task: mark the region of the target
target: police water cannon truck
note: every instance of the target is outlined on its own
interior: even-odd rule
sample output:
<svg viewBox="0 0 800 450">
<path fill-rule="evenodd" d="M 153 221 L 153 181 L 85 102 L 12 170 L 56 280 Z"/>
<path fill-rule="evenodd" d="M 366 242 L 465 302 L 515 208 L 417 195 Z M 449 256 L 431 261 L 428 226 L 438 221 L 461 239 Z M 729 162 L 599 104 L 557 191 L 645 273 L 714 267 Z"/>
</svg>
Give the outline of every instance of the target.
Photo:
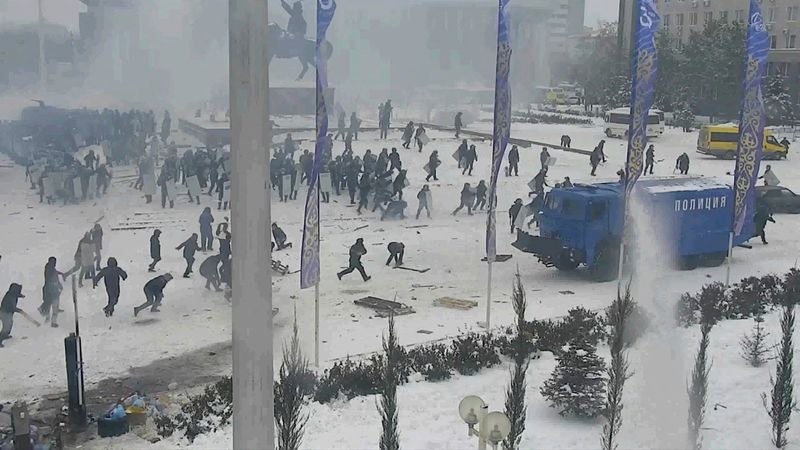
<svg viewBox="0 0 800 450">
<path fill-rule="evenodd" d="M 624 186 L 618 182 L 601 183 L 589 185 L 578 184 L 568 188 L 555 188 L 548 193 L 539 213 L 539 235 L 534 237 L 521 229 L 517 230 L 517 239 L 512 245 L 521 251 L 535 255 L 545 266 L 570 271 L 584 264 L 596 281 L 611 281 L 618 276 L 620 243 L 624 229 L 626 244 L 632 242 L 649 246 L 682 269 L 691 270 L 699 266 L 711 267 L 721 265 L 727 257 L 733 210 L 733 189 L 719 179 L 696 177 L 640 179 L 632 194 L 635 215 L 629 212 L 627 224 L 623 227 L 624 204 L 623 199 Z M 753 213 L 747 219 L 741 234 L 734 239 L 734 245 L 741 245 L 753 235 Z M 643 229 L 634 225 L 633 221 L 646 219 L 647 234 L 635 240 L 635 232 Z"/>
</svg>

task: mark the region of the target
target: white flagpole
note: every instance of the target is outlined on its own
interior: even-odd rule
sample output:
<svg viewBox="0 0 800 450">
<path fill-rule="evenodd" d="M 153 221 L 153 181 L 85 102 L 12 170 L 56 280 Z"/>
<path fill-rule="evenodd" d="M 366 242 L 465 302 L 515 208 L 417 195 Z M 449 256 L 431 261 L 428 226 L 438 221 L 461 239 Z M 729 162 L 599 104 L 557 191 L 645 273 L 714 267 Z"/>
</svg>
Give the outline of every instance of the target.
<svg viewBox="0 0 800 450">
<path fill-rule="evenodd" d="M 315 365 L 318 369 L 320 366 L 320 316 L 319 285 L 319 281 L 315 285 Z"/>
<path fill-rule="evenodd" d="M 734 233 L 732 230 L 729 234 L 728 255 L 727 267 L 726 272 L 726 287 L 730 287 L 730 281 L 731 269 L 733 253 L 733 247 Z"/>
</svg>

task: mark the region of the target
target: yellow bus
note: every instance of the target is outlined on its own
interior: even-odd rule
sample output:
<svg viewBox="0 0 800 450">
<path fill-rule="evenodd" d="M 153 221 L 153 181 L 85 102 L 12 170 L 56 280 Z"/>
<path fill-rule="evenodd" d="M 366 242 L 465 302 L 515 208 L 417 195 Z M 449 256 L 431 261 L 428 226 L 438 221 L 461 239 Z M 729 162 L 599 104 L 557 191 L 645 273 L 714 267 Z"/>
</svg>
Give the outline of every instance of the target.
<svg viewBox="0 0 800 450">
<path fill-rule="evenodd" d="M 721 159 L 736 159 L 739 135 L 738 134 L 738 125 L 726 124 L 723 125 L 705 125 L 701 127 L 698 137 L 697 147 L 697 151 L 702 154 L 713 156 Z M 769 160 L 786 159 L 788 151 L 784 146 L 780 144 L 773 134 L 769 129 L 765 129 L 763 148 L 762 159 Z"/>
</svg>

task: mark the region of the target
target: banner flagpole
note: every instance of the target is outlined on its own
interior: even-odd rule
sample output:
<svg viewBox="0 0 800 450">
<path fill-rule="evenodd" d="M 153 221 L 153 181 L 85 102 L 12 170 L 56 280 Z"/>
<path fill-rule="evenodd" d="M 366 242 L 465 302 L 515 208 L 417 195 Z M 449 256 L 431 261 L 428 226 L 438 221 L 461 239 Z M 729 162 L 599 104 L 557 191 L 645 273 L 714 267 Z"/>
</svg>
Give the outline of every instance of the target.
<svg viewBox="0 0 800 450">
<path fill-rule="evenodd" d="M 511 0 L 498 0 L 498 22 L 495 93 L 493 127 L 493 144 L 492 167 L 489 191 L 489 201 L 486 236 L 487 274 L 486 319 L 485 326 L 488 331 L 491 325 L 492 265 L 496 258 L 496 213 L 497 197 L 496 192 L 499 173 L 510 136 L 511 110 L 511 95 L 509 83 L 510 66 L 511 60 L 510 26 L 507 8 Z"/>
<path fill-rule="evenodd" d="M 625 253 L 625 240 L 631 192 L 642 173 L 645 150 L 647 143 L 647 133 L 648 115 L 653 103 L 657 65 L 657 55 L 655 43 L 655 36 L 660 23 L 660 19 L 653 0 L 637 0 L 634 9 L 633 19 L 635 42 L 631 41 L 632 49 L 631 76 L 631 95 L 630 99 L 631 119 L 628 132 L 628 147 L 623 186 L 623 211 L 622 232 L 619 244 L 617 290 L 619 295 L 622 289 Z"/>
<path fill-rule="evenodd" d="M 319 367 L 319 350 L 320 344 L 319 319 L 320 245 L 320 226 L 319 222 L 320 214 L 320 184 L 319 180 L 323 162 L 324 145 L 328 130 L 328 114 L 324 95 L 328 85 L 327 78 L 327 56 L 322 47 L 325 42 L 327 30 L 333 18 L 336 8 L 336 0 L 316 0 L 317 35 L 316 42 L 316 136 L 315 150 L 310 183 L 305 204 L 304 225 L 301 255 L 301 274 L 300 279 L 301 289 L 306 289 L 314 286 L 315 290 L 315 365 Z"/>
<path fill-rule="evenodd" d="M 750 0 L 744 68 L 743 95 L 741 102 L 739 124 L 739 135 L 734 180 L 734 208 L 729 243 L 728 263 L 726 274 L 726 286 L 730 286 L 730 275 L 734 242 L 735 238 L 752 230 L 745 229 L 745 225 L 752 222 L 756 204 L 755 190 L 763 148 L 764 130 L 766 115 L 763 101 L 761 83 L 766 67 L 769 50 L 769 37 L 760 8 L 759 0 Z"/>
</svg>

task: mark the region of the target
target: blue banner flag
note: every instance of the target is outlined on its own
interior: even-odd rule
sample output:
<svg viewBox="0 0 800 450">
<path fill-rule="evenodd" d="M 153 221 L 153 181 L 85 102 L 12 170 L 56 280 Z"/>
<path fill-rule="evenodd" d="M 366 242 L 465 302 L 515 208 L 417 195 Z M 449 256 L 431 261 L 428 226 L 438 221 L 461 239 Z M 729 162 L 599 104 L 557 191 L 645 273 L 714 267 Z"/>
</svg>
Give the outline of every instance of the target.
<svg viewBox="0 0 800 450">
<path fill-rule="evenodd" d="M 316 63 L 316 123 L 317 135 L 311 177 L 312 182 L 309 187 L 306 200 L 301 258 L 301 289 L 309 288 L 319 283 L 320 277 L 320 208 L 319 195 L 320 191 L 319 180 L 322 164 L 324 144 L 328 131 L 328 114 L 324 94 L 328 86 L 327 77 L 327 72 L 326 35 L 329 26 L 332 21 L 336 8 L 336 0 L 317 0 L 316 11 L 317 16 Z"/>
<path fill-rule="evenodd" d="M 509 83 L 509 77 L 511 60 L 510 23 L 507 9 L 511 0 L 499 0 L 496 72 L 493 139 L 492 170 L 489 191 L 489 212 L 487 221 L 486 242 L 487 261 L 494 261 L 496 256 L 496 209 L 497 199 L 496 190 L 500 169 L 503 163 L 506 148 L 510 138 L 511 114 L 511 95 Z"/>
<path fill-rule="evenodd" d="M 766 117 L 762 94 L 762 81 L 765 71 L 769 49 L 769 36 L 760 9 L 759 0 L 750 0 L 750 4 L 745 61 L 745 67 L 739 124 L 739 138 L 734 182 L 735 194 L 733 228 L 735 235 L 740 235 L 749 216 L 754 215 L 755 203 L 755 188 L 758 176 L 763 144 Z"/>
<path fill-rule="evenodd" d="M 634 11 L 636 28 L 631 67 L 631 116 L 628 134 L 628 148 L 625 183 L 626 194 L 630 193 L 642 172 L 647 139 L 648 114 L 653 102 L 657 69 L 657 55 L 655 43 L 655 38 L 660 22 L 660 18 L 657 12 L 654 0 L 636 0 L 637 7 Z"/>
</svg>

